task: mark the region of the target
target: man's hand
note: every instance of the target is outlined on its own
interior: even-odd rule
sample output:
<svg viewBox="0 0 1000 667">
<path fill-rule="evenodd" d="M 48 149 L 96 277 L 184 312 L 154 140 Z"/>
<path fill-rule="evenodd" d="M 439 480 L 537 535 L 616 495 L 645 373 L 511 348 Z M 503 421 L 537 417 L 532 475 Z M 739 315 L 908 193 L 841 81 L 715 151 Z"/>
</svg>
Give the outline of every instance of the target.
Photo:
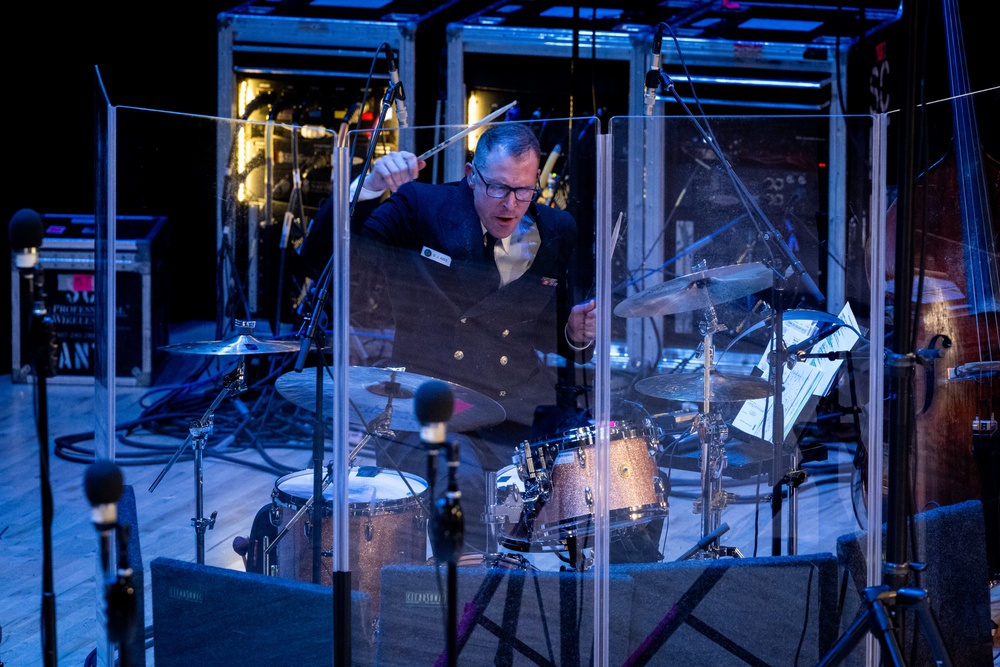
<svg viewBox="0 0 1000 667">
<path fill-rule="evenodd" d="M 400 186 L 417 178 L 421 169 L 426 166 L 426 161 L 417 159 L 416 155 L 410 152 L 401 151 L 389 153 L 378 159 L 363 183 L 365 189 L 375 192 L 383 192 L 386 188 L 395 193 Z"/>
<path fill-rule="evenodd" d="M 596 338 L 596 301 L 592 299 L 572 307 L 568 319 L 566 332 L 570 341 L 577 344 L 588 344 Z"/>
</svg>

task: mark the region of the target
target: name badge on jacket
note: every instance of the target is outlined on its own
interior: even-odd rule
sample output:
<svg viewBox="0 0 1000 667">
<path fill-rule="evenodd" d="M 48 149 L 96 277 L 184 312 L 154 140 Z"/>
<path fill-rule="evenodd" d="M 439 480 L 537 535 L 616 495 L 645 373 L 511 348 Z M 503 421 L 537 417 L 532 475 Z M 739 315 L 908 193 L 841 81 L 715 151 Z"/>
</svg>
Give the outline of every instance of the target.
<svg viewBox="0 0 1000 667">
<path fill-rule="evenodd" d="M 426 258 L 446 266 L 450 267 L 452 259 L 449 256 L 425 246 L 421 249 L 421 255 Z"/>
</svg>

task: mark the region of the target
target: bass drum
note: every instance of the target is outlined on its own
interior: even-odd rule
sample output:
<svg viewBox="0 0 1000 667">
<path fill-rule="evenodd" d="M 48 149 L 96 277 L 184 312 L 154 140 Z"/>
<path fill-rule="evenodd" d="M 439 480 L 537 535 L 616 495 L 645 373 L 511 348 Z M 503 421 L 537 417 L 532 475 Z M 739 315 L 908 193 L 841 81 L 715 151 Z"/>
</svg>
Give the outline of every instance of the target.
<svg viewBox="0 0 1000 667">
<path fill-rule="evenodd" d="M 352 588 L 367 593 L 371 599 L 372 609 L 378 609 L 381 570 L 383 566 L 396 563 L 411 564 L 425 563 L 427 556 L 427 540 L 426 536 L 428 491 L 426 481 L 414 475 L 370 466 L 352 468 L 349 474 L 349 565 L 352 572 Z M 308 509 L 275 544 L 271 570 L 279 576 L 312 582 L 312 510 Z M 279 535 L 299 510 L 307 504 L 313 489 L 313 469 L 308 469 L 286 475 L 278 480 L 271 497 L 280 517 L 277 524 Z M 324 512 L 321 541 L 323 560 L 321 567 L 320 583 L 332 586 L 332 523 L 328 507 Z M 331 502 L 329 487 L 324 493 L 324 501 Z"/>
</svg>

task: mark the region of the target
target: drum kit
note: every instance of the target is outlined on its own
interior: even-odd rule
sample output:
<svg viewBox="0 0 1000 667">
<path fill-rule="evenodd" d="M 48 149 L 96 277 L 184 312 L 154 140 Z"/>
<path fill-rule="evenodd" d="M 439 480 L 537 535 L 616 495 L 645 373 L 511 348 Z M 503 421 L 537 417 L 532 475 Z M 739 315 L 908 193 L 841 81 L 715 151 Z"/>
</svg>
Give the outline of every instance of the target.
<svg viewBox="0 0 1000 667">
<path fill-rule="evenodd" d="M 359 573 L 354 586 L 378 596 L 378 572 L 385 563 L 426 563 L 426 531 L 430 491 L 426 480 L 411 474 L 355 464 L 355 457 L 370 437 L 392 437 L 396 431 L 418 432 L 421 426 L 414 415 L 413 401 L 417 388 L 432 378 L 394 368 L 351 366 L 348 372 L 350 422 L 364 430 L 364 437 L 349 455 L 350 567 Z M 727 498 L 721 487 L 721 470 L 725 467 L 727 427 L 713 411 L 714 404 L 771 397 L 772 385 L 761 378 L 726 375 L 714 367 L 713 335 L 728 328 L 717 322 L 714 305 L 753 294 L 772 285 L 772 270 L 759 262 L 700 271 L 655 285 L 620 302 L 613 311 L 620 317 L 652 317 L 702 308 L 704 373 L 655 375 L 636 382 L 633 388 L 648 397 L 702 403 L 702 411 L 691 421 L 690 434 L 697 434 L 700 449 L 701 493 L 695 508 L 702 513 L 703 556 L 732 555 L 732 550 L 718 546 L 718 537 L 726 528 L 719 520 Z M 548 439 L 521 442 L 512 454 L 512 464 L 488 475 L 485 515 L 490 543 L 518 553 L 564 551 L 594 537 L 594 480 L 597 434 L 593 427 L 577 428 Z M 609 528 L 614 534 L 667 516 L 668 504 L 657 461 L 662 451 L 662 430 L 647 420 L 641 424 L 613 423 L 609 431 L 610 459 Z M 185 343 L 161 348 L 174 353 L 240 357 L 236 368 L 203 418 L 191 423 L 191 434 L 170 464 L 191 444 L 195 451 L 197 516 L 195 520 L 199 562 L 203 562 L 204 532 L 216 519 L 202 517 L 201 452 L 211 428 L 214 411 L 226 396 L 243 392 L 244 355 L 299 353 L 298 341 L 264 340 L 253 337 L 253 322 L 237 322 L 237 336 L 225 340 Z M 265 555 L 263 572 L 308 580 L 312 553 L 307 543 L 312 521 L 304 521 L 305 530 L 292 530 L 303 513 L 312 506 L 314 469 L 307 469 L 279 478 L 272 493 L 271 524 L 277 531 L 256 548 Z M 499 403 L 473 390 L 452 383 L 456 408 L 447 428 L 456 432 L 468 432 L 502 423 L 506 415 Z M 316 377 L 291 371 L 276 378 L 277 393 L 298 407 L 331 415 L 334 405 L 317 406 Z M 324 525 L 323 552 L 330 553 L 331 530 Z"/>
<path fill-rule="evenodd" d="M 732 376 L 724 374 L 715 367 L 714 335 L 729 328 L 718 321 L 715 305 L 744 297 L 771 287 L 774 280 L 773 270 L 761 263 L 757 262 L 705 269 L 654 285 L 623 300 L 613 310 L 620 317 L 655 317 L 700 309 L 705 313 L 700 328 L 703 338 L 699 351 L 704 359 L 703 373 L 687 375 L 672 374 L 652 376 L 636 382 L 635 390 L 652 397 L 700 403 L 703 407 L 691 426 L 691 433 L 698 433 L 701 494 L 694 506 L 702 518 L 702 538 L 695 548 L 685 553 L 684 558 L 697 554 L 707 557 L 741 555 L 735 548 L 720 546 L 718 537 L 729 528 L 721 522 L 721 514 L 728 502 L 728 496 L 722 488 L 722 473 L 727 463 L 725 443 L 728 438 L 728 426 L 712 408 L 717 403 L 766 398 L 774 394 L 771 384 L 763 379 L 750 376 Z"/>
</svg>

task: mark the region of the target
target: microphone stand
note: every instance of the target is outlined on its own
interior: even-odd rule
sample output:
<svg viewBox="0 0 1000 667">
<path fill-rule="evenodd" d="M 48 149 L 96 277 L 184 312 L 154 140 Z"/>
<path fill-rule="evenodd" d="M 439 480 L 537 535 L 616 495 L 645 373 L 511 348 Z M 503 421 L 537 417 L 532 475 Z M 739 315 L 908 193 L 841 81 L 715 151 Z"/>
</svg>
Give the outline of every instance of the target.
<svg viewBox="0 0 1000 667">
<path fill-rule="evenodd" d="M 321 470 L 323 466 L 325 420 L 323 414 L 323 373 L 325 366 L 323 351 L 323 333 L 318 325 L 330 294 L 333 276 L 334 259 L 332 255 L 317 281 L 317 289 L 311 315 L 305 317 L 298 333 L 301 345 L 294 367 L 294 372 L 302 372 L 311 347 L 315 343 L 319 360 L 316 366 L 316 405 L 313 432 L 313 499 L 322 499 L 323 485 Z M 351 613 L 351 574 L 349 570 L 332 572 L 333 604 L 333 617 L 335 634 L 334 665 L 347 667 L 351 661 L 350 637 Z M 325 503 L 320 501 L 313 504 L 312 567 L 312 578 L 314 583 L 319 583 L 322 551 L 322 515 Z M 367 155 L 361 173 L 366 174 L 370 168 L 376 146 L 386 115 L 396 96 L 399 85 L 390 84 L 383 99 L 380 113 L 373 131 Z M 360 181 L 350 201 L 349 218 L 352 218 L 361 188 Z M 333 236 L 338 234 L 336 214 L 331 222 Z M 336 548 L 337 536 L 333 536 L 334 548 Z"/>
<path fill-rule="evenodd" d="M 458 636 L 457 563 L 464 544 L 464 517 L 460 502 L 461 494 L 457 482 L 457 470 L 459 465 L 458 442 L 445 442 L 448 453 L 448 484 L 445 496 L 435 501 L 435 510 L 432 516 L 432 544 L 436 562 L 446 562 L 447 570 L 447 596 L 446 653 L 448 667 L 455 667 L 457 663 Z"/>
<path fill-rule="evenodd" d="M 781 525 L 782 485 L 787 485 L 789 502 L 789 525 L 788 550 L 789 556 L 797 552 L 796 509 L 796 489 L 804 478 L 804 471 L 798 470 L 797 451 L 785 452 L 784 419 L 782 398 L 783 366 L 788 357 L 783 340 L 784 287 L 788 277 L 798 275 L 804 285 L 819 304 L 825 303 L 825 298 L 794 253 L 761 209 L 744 184 L 735 173 L 716 141 L 697 120 L 678 93 L 671 78 L 661 71 L 660 78 L 663 85 L 680 105 L 691 120 L 706 143 L 717 157 L 732 182 L 743 204 L 763 227 L 763 239 L 774 244 L 785 259 L 789 270 L 784 273 L 774 270 L 774 282 L 775 304 L 773 350 L 771 356 L 771 377 L 774 388 L 774 402 L 772 422 L 773 459 L 769 478 L 773 488 L 772 499 L 772 555 L 781 555 Z"/>
<path fill-rule="evenodd" d="M 31 364 L 34 373 L 38 415 L 36 427 L 39 444 L 43 550 L 42 599 L 42 641 L 44 666 L 53 667 L 57 666 L 56 610 L 53 577 L 52 539 L 53 503 L 50 479 L 47 392 L 47 378 L 56 375 L 58 352 L 53 321 L 48 315 L 45 300 L 43 269 L 37 263 L 32 269 L 21 272 L 27 283 L 30 314 L 24 321 L 28 322 L 28 336 Z"/>
<path fill-rule="evenodd" d="M 132 661 L 129 646 L 135 629 L 135 619 L 136 601 L 133 580 L 133 571 L 128 560 L 128 545 L 130 534 L 129 526 L 118 524 L 116 530 L 118 547 L 117 570 L 114 579 L 106 584 L 106 606 L 108 639 L 118 645 L 118 667 L 131 667 Z"/>
</svg>

